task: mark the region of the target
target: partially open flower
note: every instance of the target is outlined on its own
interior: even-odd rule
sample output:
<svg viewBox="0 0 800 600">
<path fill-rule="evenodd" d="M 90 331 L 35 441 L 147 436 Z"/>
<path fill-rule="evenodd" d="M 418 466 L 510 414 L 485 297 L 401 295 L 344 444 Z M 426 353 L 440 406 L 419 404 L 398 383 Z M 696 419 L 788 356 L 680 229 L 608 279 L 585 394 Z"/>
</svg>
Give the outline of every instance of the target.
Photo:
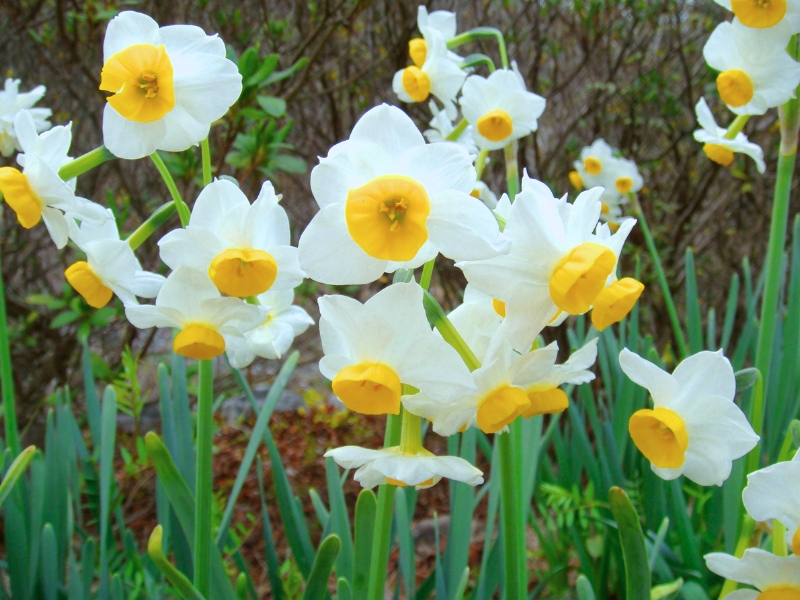
<svg viewBox="0 0 800 600">
<path fill-rule="evenodd" d="M 718 126 L 705 99 L 701 98 L 695 107 L 698 123 L 702 128 L 693 132 L 694 139 L 703 144 L 703 150 L 709 159 L 723 166 L 728 166 L 734 161 L 734 153 L 738 152 L 745 154 L 754 160 L 759 173 L 764 173 L 766 166 L 764 162 L 762 149 L 757 144 L 750 142 L 745 134 L 740 132 L 732 139 L 725 138 L 726 129 Z"/>
<path fill-rule="evenodd" d="M 725 597 L 731 600 L 794 600 L 800 597 L 800 556 L 780 557 L 759 548 L 747 548 L 741 558 L 722 553 L 713 553 L 705 555 L 706 565 L 710 571 L 732 581 L 753 586 L 757 590 L 745 589 L 736 590 Z"/>
<path fill-rule="evenodd" d="M 36 132 L 43 132 L 52 127 L 48 119 L 53 112 L 46 108 L 34 108 L 35 104 L 44 96 L 46 90 L 45 86 L 39 85 L 29 92 L 25 93 L 19 93 L 20 79 L 6 78 L 4 85 L 4 90 L 0 91 L 0 154 L 6 157 L 11 156 L 14 152 L 23 150 L 17 138 L 15 127 L 15 120 L 18 113 L 23 110 L 27 110 L 34 122 L 34 128 Z"/>
<path fill-rule="evenodd" d="M 788 23 L 792 33 L 800 33 L 800 2 L 796 0 L 715 0 L 717 4 L 732 11 L 737 20 L 746 27 L 760 29 L 770 29 L 776 26 Z"/>
</svg>

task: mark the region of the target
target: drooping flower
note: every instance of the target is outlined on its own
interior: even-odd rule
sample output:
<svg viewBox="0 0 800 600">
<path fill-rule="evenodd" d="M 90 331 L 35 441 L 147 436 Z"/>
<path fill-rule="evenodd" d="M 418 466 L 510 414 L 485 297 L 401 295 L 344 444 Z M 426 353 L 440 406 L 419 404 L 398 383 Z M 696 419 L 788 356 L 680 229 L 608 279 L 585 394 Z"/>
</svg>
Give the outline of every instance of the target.
<svg viewBox="0 0 800 600">
<path fill-rule="evenodd" d="M 759 440 L 744 414 L 734 402 L 735 390 L 735 377 L 731 364 L 720 352 L 700 352 L 682 361 L 671 375 L 627 349 L 623 349 L 619 356 L 620 366 L 630 379 L 650 392 L 654 405 L 654 409 L 642 409 L 633 414 L 629 422 L 629 431 L 636 446 L 650 462 L 653 472 L 664 479 L 671 480 L 683 475 L 701 485 L 721 485 L 730 475 L 733 461 L 750 451 Z"/>
<path fill-rule="evenodd" d="M 166 327 L 180 329 L 173 341 L 173 351 L 178 354 L 199 360 L 213 358 L 227 351 L 232 362 L 237 360 L 238 354 L 247 349 L 244 334 L 264 322 L 265 312 L 259 307 L 231 297 L 222 297 L 206 273 L 182 265 L 171 273 L 159 292 L 154 305 L 135 305 L 126 307 L 126 317 L 136 328 Z"/>
<path fill-rule="evenodd" d="M 432 118 L 429 124 L 431 128 L 424 131 L 423 133 L 428 142 L 433 143 L 448 141 L 445 139 L 455 130 L 455 125 L 448 115 L 446 109 L 439 110 L 434 100 L 428 104 L 432 114 Z M 472 126 L 468 124 L 456 140 L 453 141 L 466 149 L 471 155 L 478 155 L 478 149 L 474 141 L 472 134 Z"/>
<path fill-rule="evenodd" d="M 107 219 L 108 215 L 104 207 L 74 195 L 75 181 L 65 182 L 58 175 L 59 168 L 71 160 L 67 155 L 71 141 L 71 125 L 56 127 L 37 135 L 35 121 L 28 111 L 20 111 L 15 118 L 15 132 L 23 153 L 17 156 L 17 161 L 23 168 L 22 172 L 12 167 L 0 167 L 0 190 L 6 203 L 15 211 L 19 224 L 28 230 L 43 220 L 51 237 L 58 248 L 63 248 L 68 240 L 68 221 L 70 217 L 100 225 Z"/>
<path fill-rule="evenodd" d="M 698 123 L 702 129 L 695 130 L 693 135 L 695 140 L 703 144 L 703 150 L 709 159 L 723 166 L 729 166 L 733 161 L 735 152 L 739 152 L 745 154 L 754 160 L 759 173 L 764 173 L 766 166 L 763 159 L 763 151 L 757 144 L 750 142 L 745 134 L 740 132 L 732 139 L 725 138 L 726 129 L 718 126 L 705 99 L 701 97 L 695 108 Z"/>
<path fill-rule="evenodd" d="M 302 234 L 299 245 L 300 265 L 310 278 L 326 284 L 365 284 L 399 268 L 416 268 L 440 253 L 456 260 L 486 258 L 508 251 L 508 244 L 490 211 L 477 199 L 469 196 L 477 179 L 470 155 L 458 144 L 427 144 L 411 119 L 396 107 L 382 105 L 369 110 L 356 124 L 349 140 L 335 145 L 311 172 L 311 188 L 320 209 Z"/>
<path fill-rule="evenodd" d="M 452 456 L 437 456 L 421 447 L 416 453 L 405 453 L 397 446 L 376 450 L 363 448 L 356 446 L 347 446 L 327 451 L 324 457 L 331 457 L 344 469 L 357 469 L 353 479 L 360 482 L 363 487 L 369 489 L 381 484 L 389 484 L 402 487 L 411 486 L 421 489 L 432 487 L 444 477 L 474 486 L 483 483 L 483 473 L 464 459 Z"/>
<path fill-rule="evenodd" d="M 780 462 L 749 474 L 747 478 L 747 484 L 742 493 L 743 503 L 750 516 L 757 521 L 767 521 L 775 518 L 786 527 L 786 539 L 794 554 L 800 556 L 800 452 L 796 452 L 792 461 Z"/>
<path fill-rule="evenodd" d="M 261 294 L 269 290 L 293 289 L 303 281 L 304 274 L 299 268 L 296 248 L 290 245 L 290 230 L 288 218 L 270 181 L 264 182 L 258 197 L 252 205 L 235 183 L 220 178 L 205 187 L 196 200 L 187 227 L 171 231 L 159 241 L 160 254 L 163 261 L 174 270 L 183 264 L 207 273 L 220 292 L 242 298 Z"/>
<path fill-rule="evenodd" d="M 800 2 L 796 0 L 769 0 L 765 1 L 743 0 L 715 0 L 717 4 L 733 12 L 737 20 L 747 27 L 759 29 L 771 28 L 788 21 L 792 33 L 800 33 Z"/>
<path fill-rule="evenodd" d="M 249 365 L 257 356 L 269 359 L 279 359 L 290 347 L 296 337 L 306 331 L 315 322 L 302 307 L 293 304 L 294 294 L 293 290 L 287 289 L 267 292 L 256 297 L 266 314 L 264 320 L 260 325 L 245 333 L 246 347 L 242 352 L 231 358 L 231 364 L 236 368 L 243 368 Z"/>
<path fill-rule="evenodd" d="M 444 402 L 473 390 L 468 370 L 453 348 L 431 330 L 422 305 L 423 290 L 416 283 L 399 283 L 384 289 L 363 304 L 346 296 L 324 296 L 319 300 L 320 314 L 320 330 L 324 355 L 319 364 L 322 374 L 332 381 L 333 391 L 350 410 L 366 414 L 399 414 L 403 384 L 408 384 Z"/>
<path fill-rule="evenodd" d="M 630 313 L 644 290 L 644 284 L 631 277 L 617 278 L 616 268 L 609 276 L 605 286 L 593 303 L 591 317 L 593 326 L 600 331 L 615 323 L 619 322 Z M 606 241 L 619 261 L 624 240 L 613 235 L 609 224 L 598 225 L 596 232 L 597 237 Z"/>
<path fill-rule="evenodd" d="M 747 548 L 741 559 L 724 553 L 713 553 L 705 555 L 706 565 L 710 571 L 727 579 L 755 587 L 756 590 L 740 589 L 730 593 L 725 597 L 734 600 L 793 600 L 800 597 L 800 556 L 795 555 L 780 557 L 759 548 Z"/>
<path fill-rule="evenodd" d="M 116 223 L 112 213 L 108 209 L 108 219 L 100 226 L 85 222 L 78 224 L 71 217 L 68 221 L 70 239 L 86 254 L 86 260 L 77 261 L 65 270 L 66 279 L 91 307 L 102 308 L 111 300 L 113 294 L 117 295 L 126 306 L 138 304 L 136 297 L 155 298 L 166 280 L 159 274 L 144 271 L 130 246 L 126 241 L 120 240 Z"/>
<path fill-rule="evenodd" d="M 779 106 L 795 96 L 795 90 L 800 80 L 800 65 L 785 51 L 792 33 L 788 22 L 780 23 L 766 32 L 746 27 L 736 20 L 731 23 L 721 22 L 712 33 L 703 49 L 703 54 L 709 66 L 720 72 L 717 78 L 717 90 L 723 102 L 736 114 L 762 115 L 769 109 Z"/>
<path fill-rule="evenodd" d="M 466 74 L 456 63 L 449 59 L 444 37 L 437 31 L 423 28 L 422 52 L 418 44 L 415 51 L 414 40 L 410 41 L 410 54 L 414 64 L 396 72 L 393 78 L 392 86 L 399 99 L 405 102 L 424 102 L 432 95 L 444 104 L 446 113 L 451 119 L 457 115 L 454 101 L 466 78 Z"/>
<path fill-rule="evenodd" d="M 34 108 L 35 104 L 44 96 L 46 89 L 42 84 L 27 93 L 19 93 L 20 79 L 6 78 L 4 85 L 4 90 L 0 91 L 0 152 L 4 157 L 8 157 L 16 151 L 23 151 L 22 147 L 18 141 L 15 129 L 15 120 L 18 113 L 23 110 L 27 110 L 33 119 L 35 131 L 40 133 L 47 130 L 52 126 L 48 120 L 53 112 L 47 108 Z"/>
<path fill-rule="evenodd" d="M 222 117 L 238 98 L 242 88 L 241 76 L 236 65 L 226 58 L 225 44 L 216 36 L 207 36 L 201 28 L 188 25 L 161 27 L 148 15 L 125 10 L 109 22 L 104 42 L 104 64 L 101 74 L 100 89 L 111 93 L 103 113 L 103 136 L 106 147 L 119 158 L 137 159 L 159 150 L 182 151 L 206 138 L 212 122 Z"/>
<path fill-rule="evenodd" d="M 527 90 L 523 79 L 515 63 L 512 69 L 497 69 L 487 78 L 477 75 L 470 75 L 465 82 L 459 102 L 464 116 L 473 127 L 473 136 L 478 147 L 483 150 L 496 150 L 504 147 L 514 140 L 527 136 L 538 128 L 538 119 L 544 111 L 546 103 L 545 99 Z"/>
</svg>

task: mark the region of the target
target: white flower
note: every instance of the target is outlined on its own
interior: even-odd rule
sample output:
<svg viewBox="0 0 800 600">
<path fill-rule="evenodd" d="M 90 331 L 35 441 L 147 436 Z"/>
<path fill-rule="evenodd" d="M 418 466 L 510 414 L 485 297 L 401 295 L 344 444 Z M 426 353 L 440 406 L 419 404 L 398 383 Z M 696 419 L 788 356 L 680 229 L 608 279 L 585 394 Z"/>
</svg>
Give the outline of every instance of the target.
<svg viewBox="0 0 800 600">
<path fill-rule="evenodd" d="M 336 144 L 311 172 L 311 189 L 321 209 L 302 234 L 299 245 L 300 265 L 310 278 L 326 284 L 365 284 L 399 268 L 416 268 L 440 253 L 455 260 L 486 258 L 507 251 L 508 245 L 490 211 L 477 199 L 470 196 L 476 177 L 470 154 L 457 144 L 427 144 L 411 119 L 396 107 L 382 105 L 368 111 L 355 126 L 349 140 Z"/>
<path fill-rule="evenodd" d="M 474 285 L 468 284 L 464 291 L 463 303 L 449 313 L 448 318 L 476 356 L 480 359 L 486 355 L 490 343 L 503 321 L 504 314 L 504 308 L 500 302 L 478 290 Z"/>
<path fill-rule="evenodd" d="M 152 18 L 141 13 L 124 11 L 109 22 L 104 42 L 104 64 L 101 75 L 100 89 L 111 93 L 103 113 L 103 139 L 109 151 L 121 158 L 137 159 L 150 154 L 156 150 L 181 151 L 197 144 L 208 136 L 210 124 L 223 116 L 238 98 L 242 88 L 241 77 L 235 64 L 227 59 L 224 42 L 216 36 L 208 36 L 197 26 L 177 25 L 160 28 Z"/>
<path fill-rule="evenodd" d="M 747 512 L 757 521 L 767 521 L 775 518 L 786 527 L 786 539 L 795 555 L 800 555 L 800 452 L 796 452 L 792 461 L 780 462 L 749 474 L 747 480 L 748 482 L 742 493 L 742 499 Z"/>
<path fill-rule="evenodd" d="M 467 280 L 479 290 L 504 303 L 506 317 L 503 324 L 513 348 L 521 352 L 527 351 L 542 328 L 562 311 L 571 314 L 586 313 L 605 286 L 609 276 L 615 269 L 618 257 L 613 248 L 622 246 L 636 220 L 626 220 L 615 235 L 605 240 L 593 234 L 600 214 L 602 188 L 594 188 L 579 195 L 574 204 L 555 199 L 547 186 L 539 182 L 523 180 L 522 190 L 509 210 L 504 234 L 513 241 L 510 254 L 480 261 L 462 261 L 455 265 L 463 270 Z"/>
<path fill-rule="evenodd" d="M 137 328 L 165 327 L 181 329 L 173 342 L 173 352 L 198 360 L 214 358 L 226 351 L 233 362 L 238 360 L 239 353 L 247 350 L 244 334 L 264 321 L 264 312 L 261 308 L 231 297 L 222 297 L 206 274 L 186 266 L 181 266 L 170 274 L 159 292 L 154 305 L 135 305 L 126 307 L 126 317 Z"/>
<path fill-rule="evenodd" d="M 480 180 L 477 180 L 471 195 L 480 199 L 488 208 L 492 209 L 496 208 L 498 201 L 497 195 L 489 188 L 487 184 Z"/>
<path fill-rule="evenodd" d="M 264 320 L 260 325 L 245 333 L 246 347 L 241 353 L 231 359 L 231 364 L 236 368 L 243 368 L 247 366 L 258 356 L 268 359 L 279 359 L 290 347 L 295 337 L 305 332 L 314 321 L 303 308 L 293 305 L 294 293 L 291 289 L 267 292 L 256 297 L 266 314 Z"/>
<path fill-rule="evenodd" d="M 15 131 L 15 120 L 18 113 L 22 110 L 27 110 L 33 119 L 36 132 L 42 132 L 50 128 L 51 124 L 48 120 L 52 113 L 48 108 L 32 108 L 43 96 L 46 90 L 45 86 L 39 85 L 29 92 L 25 93 L 19 93 L 20 79 L 6 78 L 4 86 L 4 90 L 0 92 L 0 154 L 6 157 L 10 156 L 13 152 L 22 150 Z"/>
<path fill-rule="evenodd" d="M 115 293 L 125 305 L 138 304 L 136 297 L 155 298 L 165 281 L 164 277 L 158 274 L 144 271 L 129 244 L 120 239 L 115 219 L 109 209 L 107 221 L 98 226 L 85 221 L 79 225 L 72 218 L 68 220 L 70 239 L 86 254 L 87 260 L 75 262 L 65 271 L 65 275 L 70 284 L 79 292 L 90 306 L 97 308 L 104 307 Z"/>
<path fill-rule="evenodd" d="M 319 299 L 320 315 L 320 331 L 324 355 L 320 362 L 320 370 L 332 383 L 333 391 L 350 410 L 366 414 L 399 414 L 403 384 L 407 384 L 445 401 L 470 392 L 473 388 L 468 370 L 454 349 L 430 329 L 422 304 L 423 290 L 414 282 L 390 285 L 363 304 L 346 296 L 324 296 Z"/>
<path fill-rule="evenodd" d="M 800 556 L 779 557 L 767 551 L 755 548 L 747 548 L 741 559 L 722 553 L 712 553 L 705 556 L 706 564 L 709 570 L 727 579 L 753 586 L 757 590 L 739 589 L 725 596 L 729 600 L 770 600 L 791 599 L 800 597 Z"/>
<path fill-rule="evenodd" d="M 449 59 L 444 38 L 437 30 L 422 29 L 424 52 L 414 51 L 413 45 L 410 53 L 414 64 L 396 72 L 393 78 L 392 86 L 399 99 L 405 102 L 425 102 L 431 94 L 444 104 L 448 117 L 455 118 L 456 112 L 454 101 L 467 75 L 456 63 Z"/>
<path fill-rule="evenodd" d="M 717 78 L 717 89 L 723 102 L 736 114 L 762 115 L 770 108 L 778 107 L 795 96 L 795 89 L 800 81 L 800 65 L 785 51 L 792 33 L 788 22 L 780 23 L 767 32 L 749 28 L 738 22 L 721 22 L 710 36 L 703 50 L 703 54 L 709 66 L 720 72 Z"/>
<path fill-rule="evenodd" d="M 671 375 L 652 363 L 623 348 L 619 357 L 621 368 L 632 381 L 648 389 L 653 399 L 654 409 L 640 409 L 630 418 L 629 431 L 635 444 L 650 462 L 653 472 L 664 479 L 671 480 L 683 475 L 701 485 L 721 485 L 730 475 L 733 461 L 750 451 L 760 440 L 735 402 L 735 377 L 730 362 L 720 352 L 700 352 L 682 361 Z"/>
<path fill-rule="evenodd" d="M 270 182 L 265 181 L 258 196 L 252 206 L 236 184 L 220 178 L 204 188 L 195 202 L 187 228 L 173 230 L 159 241 L 160 254 L 163 261 L 173 270 L 184 264 L 207 273 L 220 291 L 231 296 L 244 297 L 254 296 L 269 290 L 293 289 L 303 281 L 304 274 L 299 268 L 296 248 L 290 245 L 290 231 L 288 218 Z"/>
<path fill-rule="evenodd" d="M 457 29 L 457 18 L 454 12 L 439 10 L 428 13 L 427 9 L 423 4 L 418 7 L 417 24 L 420 31 L 427 29 L 433 29 L 440 33 L 446 42 L 456 37 Z"/>
<path fill-rule="evenodd" d="M 455 127 L 454 124 L 448 115 L 446 109 L 439 110 L 434 100 L 429 102 L 429 107 L 433 116 L 429 124 L 431 128 L 424 131 L 425 138 L 431 143 L 448 141 L 446 139 L 453 131 Z M 468 125 L 454 142 L 465 148 L 471 155 L 478 155 L 478 150 L 472 136 L 472 126 Z"/>
<path fill-rule="evenodd" d="M 609 167 L 614 157 L 612 147 L 602 139 L 597 139 L 590 146 L 582 148 L 580 155 L 580 160 L 574 162 L 573 165 L 582 183 L 582 187 L 587 189 L 598 186 L 605 187 L 606 180 L 601 177 L 603 171 Z"/>
<path fill-rule="evenodd" d="M 739 0 L 715 0 L 717 4 L 733 12 L 737 20 L 747 27 L 761 29 L 771 28 L 783 23 L 788 23 L 792 33 L 800 33 L 800 0 L 771 0 L 767 1 Z"/>
<path fill-rule="evenodd" d="M 63 248 L 68 240 L 68 216 L 98 225 L 102 224 L 108 216 L 106 210 L 102 206 L 74 195 L 75 181 L 65 182 L 58 175 L 59 168 L 71 160 L 67 155 L 71 141 L 71 124 L 56 127 L 37 136 L 35 121 L 28 111 L 19 111 L 15 120 L 15 130 L 18 141 L 24 153 L 17 156 L 17 161 L 23 168 L 23 172 L 11 167 L 0 167 L 0 190 L 6 202 L 15 211 L 19 224 L 28 229 L 43 221 L 51 237 L 58 248 Z"/>
<path fill-rule="evenodd" d="M 483 483 L 483 473 L 464 459 L 452 456 L 436 456 L 424 449 L 413 454 L 403 453 L 398 446 L 376 450 L 352 446 L 346 446 L 327 451 L 324 456 L 333 458 L 342 468 L 349 469 L 358 468 L 353 478 L 365 488 L 372 488 L 378 485 L 390 484 L 402 487 L 413 486 L 419 489 L 429 488 L 439 482 L 443 477 L 475 486 Z"/>
<path fill-rule="evenodd" d="M 464 84 L 459 102 L 464 116 L 473 127 L 473 136 L 478 147 L 487 150 L 494 150 L 502 148 L 512 141 L 527 136 L 538 128 L 538 120 L 545 108 L 545 99 L 527 90 L 523 79 L 515 63 L 512 69 L 497 69 L 487 78 L 477 75 L 470 75 Z"/>
<path fill-rule="evenodd" d="M 709 159 L 724 166 L 730 165 L 733 161 L 735 151 L 745 154 L 754 160 L 759 173 L 764 173 L 766 168 L 763 158 L 763 151 L 757 144 L 750 142 L 745 134 L 740 132 L 732 139 L 725 139 L 726 129 L 718 126 L 705 100 L 702 96 L 695 107 L 698 123 L 703 128 L 694 131 L 694 139 L 703 144 L 703 150 Z"/>
</svg>

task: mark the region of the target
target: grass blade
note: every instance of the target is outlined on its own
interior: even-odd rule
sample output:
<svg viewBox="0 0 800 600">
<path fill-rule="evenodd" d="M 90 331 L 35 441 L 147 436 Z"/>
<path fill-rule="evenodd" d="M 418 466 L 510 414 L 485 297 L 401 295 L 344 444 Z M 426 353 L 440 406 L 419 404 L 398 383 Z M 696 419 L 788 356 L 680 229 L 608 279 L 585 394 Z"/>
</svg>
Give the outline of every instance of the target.
<svg viewBox="0 0 800 600">
<path fill-rule="evenodd" d="M 376 495 L 370 490 L 366 489 L 360 492 L 356 503 L 354 521 L 354 566 L 352 584 L 352 600 L 366 600 L 369 582 L 369 570 L 377 507 Z"/>
<path fill-rule="evenodd" d="M 113 464 L 115 445 L 116 423 L 117 414 L 116 397 L 113 387 L 107 386 L 104 392 L 103 397 L 101 420 L 100 469 L 100 582 L 101 598 L 108 598 L 110 593 L 108 542 L 110 519 L 111 485 L 114 473 Z"/>
<path fill-rule="evenodd" d="M 204 600 L 204 598 L 192 585 L 188 578 L 175 568 L 168 560 L 164 554 L 162 548 L 162 529 L 159 524 L 153 531 L 148 542 L 148 554 L 158 568 L 170 582 L 175 589 L 181 596 L 185 600 Z"/>
<path fill-rule="evenodd" d="M 638 516 L 628 496 L 621 488 L 612 487 L 609 492 L 609 499 L 611 511 L 618 526 L 620 539 L 624 558 L 626 582 L 626 600 L 650 600 L 650 593 L 651 583 L 649 566 L 644 538 Z"/>
<path fill-rule="evenodd" d="M 36 446 L 30 446 L 16 457 L 7 470 L 0 486 L 0 509 L 3 506 L 6 500 L 25 471 L 33 458 L 36 451 Z"/>
<path fill-rule="evenodd" d="M 341 544 L 337 535 L 330 535 L 322 541 L 320 545 L 314 560 L 313 566 L 308 577 L 306 587 L 303 596 L 303 600 L 319 600 L 327 595 L 327 584 L 335 561 L 339 553 Z"/>
</svg>

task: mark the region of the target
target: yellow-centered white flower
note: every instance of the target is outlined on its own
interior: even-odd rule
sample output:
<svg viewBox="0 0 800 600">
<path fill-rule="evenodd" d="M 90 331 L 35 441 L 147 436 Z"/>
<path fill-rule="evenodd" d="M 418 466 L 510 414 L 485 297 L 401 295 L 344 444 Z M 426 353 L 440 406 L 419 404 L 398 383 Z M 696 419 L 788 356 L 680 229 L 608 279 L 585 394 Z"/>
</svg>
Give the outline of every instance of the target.
<svg viewBox="0 0 800 600">
<path fill-rule="evenodd" d="M 602 139 L 597 139 L 589 146 L 582 148 L 579 160 L 574 161 L 573 165 L 579 176 L 581 186 L 575 185 L 576 188 L 585 188 L 587 189 L 598 186 L 604 187 L 607 179 L 601 178 L 603 171 L 608 169 L 613 159 L 613 148 Z M 579 183 L 575 180 L 574 184 Z"/>
<path fill-rule="evenodd" d="M 615 323 L 619 322 L 630 313 L 644 290 L 644 284 L 631 277 L 617 278 L 616 268 L 609 276 L 605 286 L 593 303 L 591 317 L 593 326 L 600 331 Z M 596 232 L 597 237 L 606 241 L 616 256 L 618 261 L 622 250 L 624 240 L 613 235 L 610 223 L 598 225 Z M 618 222 L 618 227 L 622 222 Z"/>
<path fill-rule="evenodd" d="M 442 401 L 453 399 L 474 389 L 468 370 L 454 349 L 430 329 L 422 304 L 423 292 L 419 285 L 413 282 L 390 285 L 363 304 L 352 298 L 326 295 L 319 299 L 320 315 L 320 331 L 324 355 L 320 362 L 320 372 L 332 382 L 333 392 L 350 410 L 364 414 L 399 414 L 403 384 L 410 385 Z"/>
<path fill-rule="evenodd" d="M 242 87 L 241 78 L 236 65 L 226 58 L 225 44 L 216 35 L 209 36 L 199 27 L 188 25 L 160 27 L 150 16 L 126 10 L 109 21 L 104 42 L 104 63 L 101 74 L 100 89 L 110 93 L 103 113 L 103 136 L 105 146 L 118 157 L 136 160 L 157 150 L 182 151 L 208 137 L 210 124 L 223 116 L 240 95 Z"/>
<path fill-rule="evenodd" d="M 89 305 L 95 308 L 101 308 L 109 302 L 115 293 L 126 306 L 139 304 L 136 297 L 155 298 L 158 294 L 165 281 L 164 277 L 155 273 L 144 271 L 129 244 L 119 238 L 119 234 L 113 214 L 108 209 L 108 219 L 100 226 L 87 222 L 79 224 L 73 219 L 68 220 L 70 239 L 86 254 L 86 260 L 76 261 L 65 270 L 65 278 Z"/>
<path fill-rule="evenodd" d="M 23 110 L 27 110 L 33 119 L 36 132 L 42 132 L 48 130 L 51 126 L 49 119 L 53 111 L 46 108 L 34 108 L 35 104 L 44 96 L 46 89 L 42 84 L 27 93 L 19 93 L 20 79 L 6 78 L 4 85 L 4 89 L 0 91 L 0 152 L 4 157 L 8 157 L 16 151 L 22 151 L 22 147 L 18 141 L 15 129 L 15 120 L 18 113 Z"/>
<path fill-rule="evenodd" d="M 776 519 L 786 527 L 786 540 L 795 555 L 800 556 L 800 452 L 796 452 L 792 461 L 780 462 L 749 474 L 747 478 L 747 484 L 742 493 L 742 498 L 745 508 L 755 521 L 767 521 Z"/>
<path fill-rule="evenodd" d="M 717 78 L 717 89 L 722 100 L 732 112 L 741 115 L 763 115 L 768 109 L 777 107 L 795 97 L 795 90 L 800 82 L 800 65 L 785 51 L 792 33 L 788 22 L 781 23 L 766 31 L 749 28 L 735 20 L 731 23 L 725 22 L 718 25 L 709 38 L 703 50 L 704 57 L 710 67 L 720 72 Z"/>
<path fill-rule="evenodd" d="M 759 173 L 764 173 L 766 168 L 762 149 L 757 144 L 750 142 L 745 134 L 740 132 L 732 139 L 725 139 L 726 129 L 718 126 L 710 109 L 704 98 L 700 98 L 695 108 L 698 123 L 702 129 L 695 130 L 693 134 L 695 140 L 703 144 L 703 150 L 709 159 L 723 166 L 728 166 L 734 161 L 734 153 L 742 153 L 752 158 L 755 162 Z"/>
<path fill-rule="evenodd" d="M 333 458 L 337 464 L 346 469 L 357 469 L 353 477 L 365 488 L 370 489 L 378 485 L 389 484 L 401 487 L 413 486 L 419 489 L 426 489 L 438 483 L 443 477 L 475 486 L 483 483 L 483 472 L 464 459 L 452 456 L 437 456 L 421 447 L 414 453 L 402 452 L 399 446 L 376 450 L 363 448 L 356 446 L 347 446 L 327 451 L 324 456 Z"/>
<path fill-rule="evenodd" d="M 621 368 L 633 382 L 649 390 L 655 408 L 638 410 L 629 420 L 629 431 L 636 446 L 650 462 L 653 472 L 663 479 L 670 480 L 683 475 L 702 486 L 721 485 L 730 475 L 733 461 L 750 451 L 759 440 L 744 414 L 734 402 L 735 390 L 735 378 L 731 363 L 719 352 L 704 351 L 687 358 L 670 374 L 627 349 L 622 349 L 619 358 Z"/>
<path fill-rule="evenodd" d="M 733 12 L 737 20 L 747 27 L 759 29 L 768 29 L 785 22 L 789 24 L 792 33 L 800 33 L 800 1 L 796 0 L 715 0 L 717 4 Z"/>
<path fill-rule="evenodd" d="M 478 147 L 483 150 L 496 150 L 504 147 L 514 140 L 527 136 L 538 128 L 538 119 L 544 111 L 546 103 L 545 99 L 527 90 L 516 63 L 512 63 L 512 69 L 497 69 L 487 78 L 477 75 L 470 75 L 464 83 L 459 102 L 463 115 L 473 127 L 473 136 Z"/>
<path fill-rule="evenodd" d="M 759 548 L 747 548 L 741 559 L 724 553 L 713 553 L 705 555 L 706 566 L 712 572 L 726 579 L 753 586 L 757 589 L 739 589 L 728 594 L 726 598 L 730 600 L 797 600 L 800 596 L 800 556 L 795 555 L 780 557 Z"/>
<path fill-rule="evenodd" d="M 440 253 L 455 260 L 473 260 L 497 255 L 508 250 L 508 240 L 500 234 L 497 223 L 488 208 L 471 195 L 477 177 L 469 153 L 457 144 L 447 143 L 427 144 L 411 119 L 396 107 L 381 105 L 370 110 L 357 122 L 349 139 L 334 146 L 311 172 L 311 188 L 320 209 L 303 233 L 299 243 L 300 266 L 311 279 L 328 284 L 365 284 L 399 268 L 416 268 Z"/>
<path fill-rule="evenodd" d="M 264 182 L 258 197 L 252 205 L 234 182 L 219 178 L 205 187 L 196 200 L 187 227 L 171 231 L 159 241 L 160 257 L 173 270 L 184 264 L 207 273 L 221 293 L 242 298 L 258 295 L 270 290 L 291 290 L 302 282 L 305 275 L 299 268 L 297 248 L 290 246 L 290 230 L 288 218 L 270 181 Z"/>
<path fill-rule="evenodd" d="M 182 265 L 170 274 L 159 292 L 154 305 L 126 306 L 126 317 L 136 328 L 147 329 L 152 327 L 165 328 L 176 328 L 180 330 L 173 340 L 173 351 L 178 354 L 199 360 L 211 359 L 227 351 L 230 358 L 234 361 L 246 347 L 245 333 L 262 323 L 266 314 L 262 308 L 231 297 L 222 297 L 206 273 Z"/>
<path fill-rule="evenodd" d="M 602 139 L 598 139 L 589 146 L 582 149 L 580 159 L 572 164 L 576 170 L 570 173 L 570 181 L 576 189 L 581 189 L 599 186 L 605 188 L 601 199 L 601 220 L 619 225 L 623 211 L 622 206 L 628 202 L 628 194 L 637 192 L 642 189 L 644 182 L 635 162 L 615 156 L 615 150 Z"/>
<path fill-rule="evenodd" d="M 23 152 L 17 156 L 17 161 L 23 168 L 22 172 L 12 167 L 0 167 L 0 191 L 5 201 L 16 214 L 18 222 L 28 230 L 43 221 L 51 237 L 58 248 L 63 248 L 68 240 L 68 218 L 72 217 L 98 225 L 102 224 L 109 217 L 106 208 L 75 195 L 75 179 L 65 183 L 58 175 L 58 169 L 71 160 L 67 155 L 71 141 L 71 124 L 56 127 L 37 135 L 35 120 L 28 111 L 19 111 L 15 119 L 15 133 Z"/>
</svg>

